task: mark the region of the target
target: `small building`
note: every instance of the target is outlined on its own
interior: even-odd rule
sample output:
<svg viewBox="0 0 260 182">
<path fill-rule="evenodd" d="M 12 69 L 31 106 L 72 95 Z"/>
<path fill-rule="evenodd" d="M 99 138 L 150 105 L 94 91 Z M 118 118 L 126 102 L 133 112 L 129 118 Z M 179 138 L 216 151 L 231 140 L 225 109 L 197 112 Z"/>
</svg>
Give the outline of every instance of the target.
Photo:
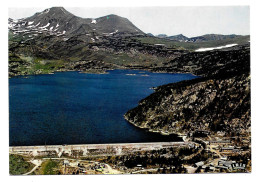
<svg viewBox="0 0 260 182">
<path fill-rule="evenodd" d="M 65 165 L 69 165 L 70 164 L 68 160 L 64 160 L 63 163 Z"/>
<path fill-rule="evenodd" d="M 199 167 L 204 165 L 204 162 L 202 161 L 195 163 L 195 167 Z"/>
<path fill-rule="evenodd" d="M 207 167 L 208 166 L 204 165 L 203 164 L 202 169 L 206 169 Z"/>
<path fill-rule="evenodd" d="M 224 147 L 220 148 L 220 152 L 234 152 L 232 151 L 236 148 L 233 146 L 227 146 L 229 147 Z"/>
<path fill-rule="evenodd" d="M 219 159 L 221 160 L 227 160 L 227 156 L 224 156 Z"/>
<path fill-rule="evenodd" d="M 215 167 L 213 166 L 209 166 L 209 170 L 214 171 L 215 169 Z"/>
<path fill-rule="evenodd" d="M 142 165 L 141 164 L 137 164 L 137 167 L 142 168 Z"/>
</svg>

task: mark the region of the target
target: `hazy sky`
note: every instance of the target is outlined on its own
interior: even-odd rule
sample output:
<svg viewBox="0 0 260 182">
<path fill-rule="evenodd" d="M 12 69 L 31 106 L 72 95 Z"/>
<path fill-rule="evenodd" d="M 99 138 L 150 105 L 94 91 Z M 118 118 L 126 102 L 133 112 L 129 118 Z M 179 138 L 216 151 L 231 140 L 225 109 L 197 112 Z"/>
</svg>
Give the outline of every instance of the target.
<svg viewBox="0 0 260 182">
<path fill-rule="evenodd" d="M 249 17 L 250 11 L 248 6 L 205 6 L 189 7 L 130 7 L 129 8 L 123 7 L 122 8 L 118 7 L 113 8 L 111 7 L 83 8 L 63 7 L 67 10 L 77 16 L 85 18 L 95 18 L 111 14 L 115 14 L 127 18 L 140 29 L 146 33 L 171 35 L 182 34 L 189 37 L 212 33 L 223 34 L 235 34 L 246 35 L 250 34 L 249 25 L 250 22 Z M 42 11 L 50 7 L 45 7 L 41 8 L 9 8 L 9 17 L 16 19 L 32 16 L 34 13 Z"/>
</svg>

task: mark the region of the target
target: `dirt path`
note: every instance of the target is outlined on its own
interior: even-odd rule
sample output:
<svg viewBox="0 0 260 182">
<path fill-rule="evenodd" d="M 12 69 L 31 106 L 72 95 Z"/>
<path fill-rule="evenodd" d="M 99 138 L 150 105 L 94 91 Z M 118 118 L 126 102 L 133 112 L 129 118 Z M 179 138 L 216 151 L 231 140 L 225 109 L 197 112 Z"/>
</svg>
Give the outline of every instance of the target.
<svg viewBox="0 0 260 182">
<path fill-rule="evenodd" d="M 35 164 L 35 167 L 30 171 L 22 175 L 27 175 L 32 173 L 33 172 L 42 164 L 42 160 L 32 160 L 31 163 Z"/>
<path fill-rule="evenodd" d="M 110 165 L 106 164 L 105 165 L 106 167 L 104 171 L 104 174 L 123 174 L 123 173 L 117 170 L 113 169 Z"/>
</svg>

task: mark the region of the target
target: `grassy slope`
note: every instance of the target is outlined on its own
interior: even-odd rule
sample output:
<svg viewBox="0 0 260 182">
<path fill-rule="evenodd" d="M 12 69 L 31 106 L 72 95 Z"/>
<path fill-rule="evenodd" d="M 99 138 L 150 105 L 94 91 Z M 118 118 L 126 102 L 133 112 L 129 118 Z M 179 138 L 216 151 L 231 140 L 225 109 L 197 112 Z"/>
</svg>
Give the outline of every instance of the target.
<svg viewBox="0 0 260 182">
<path fill-rule="evenodd" d="M 47 175 L 55 175 L 59 174 L 59 170 L 60 166 L 59 163 L 53 160 L 49 160 L 45 161 L 42 165 L 40 170 L 40 174 Z"/>
<path fill-rule="evenodd" d="M 11 71 L 13 72 L 14 70 L 20 74 L 18 75 L 23 75 L 42 74 L 47 74 L 53 72 L 57 70 L 61 67 L 64 66 L 65 61 L 61 60 L 47 60 L 40 58 L 33 57 L 21 55 L 15 55 L 13 58 L 9 53 L 9 72 Z M 11 75 L 9 76 L 14 76 L 12 75 Z"/>
<path fill-rule="evenodd" d="M 34 166 L 34 165 L 26 161 L 23 157 L 19 155 L 15 155 L 11 154 L 10 156 L 9 154 L 9 171 L 10 175 L 19 175 L 29 172 Z"/>
<path fill-rule="evenodd" d="M 246 43 L 250 40 L 250 36 L 243 36 L 241 37 L 237 37 L 232 39 L 228 39 L 219 41 L 220 40 L 216 41 L 199 42 L 195 43 L 189 42 L 180 42 L 164 39 L 159 38 L 155 37 L 149 37 L 135 38 L 137 39 L 144 43 L 155 44 L 164 44 L 169 48 L 175 48 L 182 49 L 195 50 L 199 48 L 203 48 L 212 47 L 230 44 L 236 43 L 238 44 L 242 44 Z"/>
</svg>

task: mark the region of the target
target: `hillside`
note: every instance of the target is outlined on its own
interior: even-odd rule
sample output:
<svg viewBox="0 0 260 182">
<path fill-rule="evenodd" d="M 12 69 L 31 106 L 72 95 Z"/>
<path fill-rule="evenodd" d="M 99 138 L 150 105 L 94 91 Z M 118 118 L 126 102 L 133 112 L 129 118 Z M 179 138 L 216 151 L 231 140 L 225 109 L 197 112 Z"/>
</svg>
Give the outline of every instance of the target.
<svg viewBox="0 0 260 182">
<path fill-rule="evenodd" d="M 138 37 L 137 39 L 141 41 L 142 43 L 155 44 L 164 44 L 165 46 L 180 49 L 185 49 L 191 51 L 193 51 L 200 48 L 204 48 L 221 46 L 231 44 L 236 44 L 240 45 L 247 44 L 250 40 L 250 36 L 240 36 L 234 37 L 232 38 L 228 37 L 225 39 L 216 40 L 198 41 L 192 42 L 194 41 L 187 41 L 189 40 L 183 41 L 186 39 L 182 37 L 180 38 L 178 38 L 179 34 L 178 36 L 173 36 L 173 38 L 163 38 L 147 36 L 148 37 Z"/>
<path fill-rule="evenodd" d="M 180 65 L 186 65 L 190 62 L 195 65 L 205 65 L 200 69 L 195 69 L 191 71 L 194 73 L 199 73 L 204 76 L 193 80 L 170 84 L 156 88 L 154 93 L 139 102 L 139 105 L 126 113 L 125 117 L 128 121 L 137 126 L 142 128 L 146 128 L 152 131 L 157 131 L 168 134 L 171 133 L 193 134 L 197 131 L 207 131 L 213 133 L 222 132 L 226 136 L 250 136 L 251 121 L 250 114 L 250 51 L 249 47 L 241 47 L 236 50 L 226 51 L 212 51 L 209 53 L 197 54 L 199 53 L 190 53 L 178 58 Z M 226 62 L 217 67 L 221 60 Z M 172 63 L 179 62 L 173 59 Z M 186 68 L 184 66 L 178 68 Z"/>
</svg>

